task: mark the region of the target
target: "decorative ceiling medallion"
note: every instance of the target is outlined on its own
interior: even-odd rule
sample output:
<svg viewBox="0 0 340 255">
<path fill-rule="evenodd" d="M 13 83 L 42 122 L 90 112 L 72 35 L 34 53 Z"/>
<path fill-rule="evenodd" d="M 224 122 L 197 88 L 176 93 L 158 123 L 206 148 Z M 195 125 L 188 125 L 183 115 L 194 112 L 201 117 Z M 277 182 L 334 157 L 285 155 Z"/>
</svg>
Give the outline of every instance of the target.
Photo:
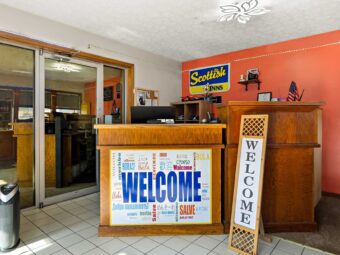
<svg viewBox="0 0 340 255">
<path fill-rule="evenodd" d="M 220 18 L 219 20 L 220 22 L 236 20 L 241 23 L 245 24 L 250 20 L 251 16 L 255 16 L 264 14 L 268 12 L 270 12 L 271 11 L 262 7 L 258 7 L 258 0 L 251 0 L 242 3 L 238 3 L 227 5 L 220 6 L 221 10 L 223 14 Z"/>
</svg>

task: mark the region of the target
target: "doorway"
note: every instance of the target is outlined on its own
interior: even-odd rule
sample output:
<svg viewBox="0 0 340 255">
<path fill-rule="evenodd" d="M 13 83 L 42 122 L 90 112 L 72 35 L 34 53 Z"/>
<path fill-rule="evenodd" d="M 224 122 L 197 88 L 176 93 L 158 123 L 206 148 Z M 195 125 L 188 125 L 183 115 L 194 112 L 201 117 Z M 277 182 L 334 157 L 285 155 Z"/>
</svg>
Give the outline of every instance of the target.
<svg viewBox="0 0 340 255">
<path fill-rule="evenodd" d="M 103 102 L 102 98 L 98 96 L 98 91 L 102 90 L 103 82 L 103 68 L 100 64 L 84 61 L 63 56 L 46 53 L 40 56 L 41 89 L 40 104 L 45 107 L 39 109 L 39 113 L 44 122 L 44 126 L 40 132 L 40 140 L 44 148 L 41 148 L 40 161 L 44 163 L 43 167 L 44 171 L 40 171 L 39 185 L 40 187 L 39 200 L 44 206 L 76 197 L 99 191 L 98 180 L 98 174 L 96 146 L 96 132 L 92 126 L 102 117 Z"/>
<path fill-rule="evenodd" d="M 122 67 L 77 59 L 45 52 L 41 50 L 20 44 L 16 45 L 7 41 L 0 44 L 0 185 L 15 181 L 20 185 L 21 197 L 21 207 L 44 206 L 99 191 L 98 154 L 96 150 L 96 132 L 93 128 L 94 123 L 104 123 L 105 116 L 111 117 L 111 124 L 126 123 L 129 119 L 129 114 L 125 106 L 132 103 L 126 92 L 125 82 L 133 83 L 133 65 Z M 111 87 L 112 91 L 111 97 L 107 98 L 104 91 L 106 87 Z"/>
</svg>

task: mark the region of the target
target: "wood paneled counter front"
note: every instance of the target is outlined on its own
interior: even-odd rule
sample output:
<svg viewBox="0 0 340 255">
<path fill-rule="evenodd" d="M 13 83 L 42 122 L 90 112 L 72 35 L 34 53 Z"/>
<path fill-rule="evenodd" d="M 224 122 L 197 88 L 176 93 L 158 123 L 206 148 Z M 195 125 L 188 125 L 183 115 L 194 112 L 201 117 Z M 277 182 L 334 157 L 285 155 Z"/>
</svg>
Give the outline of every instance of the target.
<svg viewBox="0 0 340 255">
<path fill-rule="evenodd" d="M 320 102 L 229 102 L 218 107 L 219 116 L 222 121 L 228 125 L 226 132 L 225 168 L 223 173 L 224 185 L 222 193 L 224 197 L 224 214 L 225 232 L 229 231 L 237 156 L 241 115 L 246 114 L 269 114 L 267 145 L 263 185 L 262 214 L 266 231 L 278 232 L 287 231 L 315 231 L 317 227 L 314 213 L 314 209 L 321 196 L 321 139 L 322 123 Z"/>
<path fill-rule="evenodd" d="M 222 137 L 225 124 L 184 124 L 148 125 L 138 124 L 112 125 L 100 124 L 94 127 L 98 130 L 98 143 L 97 148 L 100 152 L 100 217 L 99 236 L 157 235 L 192 234 L 223 234 L 223 226 L 221 218 L 221 152 L 224 147 Z"/>
</svg>

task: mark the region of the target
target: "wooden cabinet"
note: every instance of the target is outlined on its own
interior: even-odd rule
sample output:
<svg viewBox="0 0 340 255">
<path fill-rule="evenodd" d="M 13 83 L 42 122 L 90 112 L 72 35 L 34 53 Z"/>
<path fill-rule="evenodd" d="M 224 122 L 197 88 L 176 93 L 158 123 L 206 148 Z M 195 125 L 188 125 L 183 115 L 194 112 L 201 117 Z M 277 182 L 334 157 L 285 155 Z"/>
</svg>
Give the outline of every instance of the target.
<svg viewBox="0 0 340 255">
<path fill-rule="evenodd" d="M 224 147 L 222 141 L 224 124 L 198 124 L 154 125 L 132 124 L 130 125 L 94 125 L 98 132 L 98 139 L 97 148 L 100 152 L 100 215 L 99 236 L 158 235 L 193 234 L 222 234 L 224 229 L 221 220 L 222 213 L 221 210 L 221 167 L 222 155 L 221 151 Z M 112 157 L 111 150 L 116 150 L 123 151 L 127 149 L 132 150 L 159 150 L 170 151 L 186 149 L 195 150 L 200 150 L 207 149 L 211 151 L 211 166 L 210 171 L 211 179 L 210 196 L 211 208 L 210 206 L 211 218 L 210 223 L 168 223 L 127 225 L 112 225 L 111 221 L 113 209 L 112 199 L 113 195 L 112 190 L 113 185 L 111 169 Z M 177 202 L 171 202 L 169 205 L 177 207 Z M 135 157 L 131 150 L 131 160 Z M 150 202 L 150 206 L 154 203 Z"/>
<path fill-rule="evenodd" d="M 198 122 L 196 123 L 202 122 L 203 118 L 208 120 L 208 111 L 211 115 L 212 111 L 212 104 L 211 102 L 203 101 L 190 101 L 186 102 L 178 102 L 170 104 L 176 108 L 176 119 L 175 121 L 179 123 L 193 123 Z"/>
<path fill-rule="evenodd" d="M 226 139 L 225 164 L 223 176 L 224 214 L 225 231 L 228 232 L 231 214 L 238 146 L 241 115 L 246 114 L 269 114 L 267 145 L 263 185 L 262 214 L 266 231 L 276 232 L 281 231 L 314 231 L 318 228 L 315 220 L 314 209 L 321 196 L 320 182 L 321 164 L 321 114 L 320 103 L 288 102 L 228 102 L 227 105 L 218 106 L 219 118 L 228 125 L 225 135 Z"/>
<path fill-rule="evenodd" d="M 13 131 L 11 130 L 6 131 L 4 130 L 5 131 L 0 131 L 0 161 L 2 160 L 6 161 L 10 160 L 14 160 L 15 154 L 15 143 L 13 137 Z"/>
</svg>

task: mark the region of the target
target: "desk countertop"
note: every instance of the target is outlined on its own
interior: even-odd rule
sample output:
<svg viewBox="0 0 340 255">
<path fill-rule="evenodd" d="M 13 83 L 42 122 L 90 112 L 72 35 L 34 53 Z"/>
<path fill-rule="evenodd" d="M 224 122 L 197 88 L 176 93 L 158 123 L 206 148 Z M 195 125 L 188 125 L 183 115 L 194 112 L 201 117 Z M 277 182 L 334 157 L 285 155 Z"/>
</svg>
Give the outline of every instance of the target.
<svg viewBox="0 0 340 255">
<path fill-rule="evenodd" d="M 94 125 L 95 130 L 96 129 L 137 129 L 150 128 L 154 129 L 157 128 L 161 129 L 172 128 L 221 128 L 226 128 L 226 124 L 205 124 L 201 123 L 203 124 L 98 124 Z"/>
</svg>

